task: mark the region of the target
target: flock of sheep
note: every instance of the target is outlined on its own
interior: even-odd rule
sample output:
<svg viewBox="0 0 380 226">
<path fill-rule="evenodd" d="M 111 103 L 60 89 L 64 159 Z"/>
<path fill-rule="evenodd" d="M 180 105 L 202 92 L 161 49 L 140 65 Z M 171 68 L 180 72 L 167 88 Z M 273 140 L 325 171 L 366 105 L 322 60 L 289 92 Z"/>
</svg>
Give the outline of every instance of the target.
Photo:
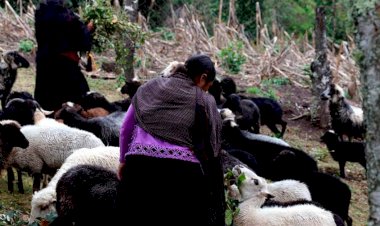
<svg viewBox="0 0 380 226">
<path fill-rule="evenodd" d="M 10 92 L 17 75 L 17 68 L 30 66 L 24 58 L 16 52 L 4 53 L 4 62 L 0 60 L 0 94 L 3 108 L 0 113 L 0 169 L 7 169 L 9 191 L 13 193 L 13 183 L 14 177 L 12 168 L 17 170 L 19 192 L 23 193 L 22 172 L 26 172 L 33 177 L 33 193 L 29 223 L 33 223 L 40 218 L 45 218 L 49 213 L 56 212 L 58 216 L 51 225 L 96 225 L 109 224 L 117 212 L 116 198 L 118 181 L 116 175 L 119 159 L 119 130 L 131 98 L 140 84 L 139 82 L 127 82 L 121 91 L 130 97 L 120 101 L 110 102 L 99 92 L 90 92 L 78 103 L 63 103 L 62 109 L 54 113 L 44 111 L 28 92 Z M 249 97 L 237 92 L 235 81 L 229 77 L 215 81 L 208 92 L 215 97 L 223 123 L 222 136 L 223 158 L 225 174 L 231 169 L 235 178 L 225 182 L 228 196 L 241 202 L 238 206 L 240 210 L 234 219 L 234 225 L 327 225 L 352 225 L 352 220 L 348 213 L 351 199 L 351 192 L 349 186 L 337 177 L 321 172 L 315 159 L 303 150 L 292 147 L 282 139 L 287 127 L 280 104 L 274 100 L 262 97 Z M 348 104 L 340 87 L 333 83 L 320 97 L 329 101 L 332 131 L 328 131 L 320 138 L 326 144 L 334 160 L 339 162 L 341 178 L 345 176 L 344 167 L 347 161 L 358 162 L 365 167 L 364 141 L 353 142 L 352 138 L 364 138 L 365 130 L 362 111 Z M 174 72 L 180 63 L 176 62 L 164 70 L 161 76 L 167 76 Z M 260 128 L 264 124 L 279 138 L 260 134 Z M 243 174 L 246 178 L 239 184 L 233 183 Z M 344 136 L 348 137 L 350 141 L 343 141 Z"/>
</svg>

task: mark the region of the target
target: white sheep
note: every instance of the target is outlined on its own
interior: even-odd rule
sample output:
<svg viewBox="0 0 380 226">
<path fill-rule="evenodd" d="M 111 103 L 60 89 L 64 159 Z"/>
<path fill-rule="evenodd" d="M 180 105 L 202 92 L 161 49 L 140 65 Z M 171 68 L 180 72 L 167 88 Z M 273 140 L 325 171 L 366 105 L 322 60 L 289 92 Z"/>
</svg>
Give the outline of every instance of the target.
<svg viewBox="0 0 380 226">
<path fill-rule="evenodd" d="M 161 77 L 167 77 L 171 75 L 172 74 L 177 71 L 177 69 L 183 66 L 185 64 L 182 62 L 177 61 L 173 61 L 171 62 L 170 62 L 166 68 L 162 70 L 159 74 Z"/>
<path fill-rule="evenodd" d="M 46 188 L 34 193 L 32 198 L 31 205 L 31 211 L 29 220 L 29 224 L 33 223 L 37 218 L 46 218 L 47 214 L 51 212 L 55 212 L 56 192 L 56 187 L 57 183 L 63 174 L 71 168 L 80 164 L 87 164 L 101 166 L 111 170 L 116 173 L 119 163 L 119 147 L 105 146 L 107 147 L 88 148 L 84 148 L 76 150 L 65 160 L 61 167 L 54 176 L 49 183 Z"/>
<path fill-rule="evenodd" d="M 92 133 L 57 123 L 57 126 L 49 126 L 27 125 L 22 127 L 19 131 L 29 142 L 29 146 L 25 149 L 13 146 L 11 151 L 2 149 L 1 153 L 4 157 L 3 164 L 3 168 L 11 167 L 28 172 L 34 177 L 33 188 L 34 191 L 39 190 L 42 173 L 54 174 L 56 170 L 60 167 L 66 158 L 71 154 L 73 150 L 81 148 L 91 148 L 100 146 L 104 146 L 102 141 Z M 11 141 L 3 140 L 3 142 L 9 142 Z M 12 139 L 11 142 L 15 142 Z"/>
<path fill-rule="evenodd" d="M 290 179 L 286 179 L 286 180 L 277 181 L 270 183 L 268 183 L 268 189 L 270 193 L 274 196 L 271 200 L 273 201 L 280 202 L 290 202 L 300 200 L 304 200 L 311 201 L 312 199 L 311 194 L 306 184 L 303 183 L 299 181 Z"/>
<path fill-rule="evenodd" d="M 305 226 L 303 225 L 312 226 L 336 226 L 333 213 L 311 204 L 302 204 L 284 207 L 282 206 L 278 206 L 262 207 L 267 198 L 271 196 L 266 181 L 262 179 L 244 167 L 236 166 L 233 170 L 234 175 L 238 177 L 244 172 L 245 178 L 241 183 L 239 190 L 242 196 L 242 202 L 238 205 L 239 210 L 237 214 L 234 218 L 234 225 L 239 226 Z"/>
<path fill-rule="evenodd" d="M 253 171 L 247 167 L 243 165 L 236 165 L 232 170 L 234 176 L 237 177 L 244 172 L 245 180 L 251 180 L 257 183 L 267 184 L 268 190 L 272 196 L 271 201 L 278 202 L 290 202 L 302 200 L 311 201 L 312 199 L 311 194 L 306 184 L 296 180 L 290 179 L 272 182 L 268 183 L 266 179 L 259 176 Z M 242 201 L 251 196 L 255 191 L 248 190 L 253 186 L 249 186 L 249 182 L 245 181 L 245 182 L 241 184 L 239 188 L 238 194 L 233 186 L 232 191 L 235 197 L 239 197 L 238 200 Z"/>
</svg>

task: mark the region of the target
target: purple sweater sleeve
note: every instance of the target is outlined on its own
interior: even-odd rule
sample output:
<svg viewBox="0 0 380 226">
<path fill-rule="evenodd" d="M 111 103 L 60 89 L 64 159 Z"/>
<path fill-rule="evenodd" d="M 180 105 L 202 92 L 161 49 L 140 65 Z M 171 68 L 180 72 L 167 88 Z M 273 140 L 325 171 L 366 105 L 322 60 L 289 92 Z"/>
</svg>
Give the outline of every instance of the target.
<svg viewBox="0 0 380 226">
<path fill-rule="evenodd" d="M 120 134 L 119 142 L 120 150 L 120 156 L 119 161 L 122 163 L 126 162 L 125 161 L 124 157 L 129 148 L 129 146 L 132 140 L 133 131 L 136 124 L 136 121 L 134 116 L 135 112 L 134 108 L 131 104 L 128 109 L 123 123 L 121 127 Z"/>
</svg>

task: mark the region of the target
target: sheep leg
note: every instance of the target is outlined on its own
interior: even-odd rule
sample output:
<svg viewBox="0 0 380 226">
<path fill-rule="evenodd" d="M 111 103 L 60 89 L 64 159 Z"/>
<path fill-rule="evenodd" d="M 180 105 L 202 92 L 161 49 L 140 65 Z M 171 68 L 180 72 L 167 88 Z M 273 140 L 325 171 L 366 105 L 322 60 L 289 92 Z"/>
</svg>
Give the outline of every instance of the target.
<svg viewBox="0 0 380 226">
<path fill-rule="evenodd" d="M 343 161 L 341 161 L 339 162 L 340 176 L 343 178 L 345 178 L 345 163 L 347 162 Z"/>
<path fill-rule="evenodd" d="M 11 193 L 13 193 L 14 189 L 13 187 L 13 183 L 14 179 L 15 179 L 14 174 L 12 167 L 8 167 L 7 170 L 8 190 Z"/>
<path fill-rule="evenodd" d="M 274 123 L 268 123 L 270 124 L 266 124 L 269 129 L 276 135 L 276 137 L 281 135 L 281 133 L 278 129 Z"/>
<path fill-rule="evenodd" d="M 282 120 L 281 119 L 280 125 L 281 123 L 282 131 L 281 129 L 281 134 L 280 138 L 282 138 L 286 130 L 287 126 L 287 122 L 286 122 Z"/>
<path fill-rule="evenodd" d="M 18 189 L 19 193 L 24 194 L 24 191 L 22 177 L 22 172 L 21 170 L 17 170 L 18 182 L 17 181 Z"/>
<path fill-rule="evenodd" d="M 38 173 L 34 173 L 36 174 L 33 174 L 33 194 L 35 191 L 39 191 L 41 186 L 41 181 L 42 175 Z"/>
<path fill-rule="evenodd" d="M 254 124 L 253 129 L 253 133 L 258 134 L 260 134 L 260 124 Z"/>
<path fill-rule="evenodd" d="M 347 215 L 346 221 L 347 225 L 348 226 L 352 226 L 352 223 L 353 221 L 351 217 Z"/>
</svg>

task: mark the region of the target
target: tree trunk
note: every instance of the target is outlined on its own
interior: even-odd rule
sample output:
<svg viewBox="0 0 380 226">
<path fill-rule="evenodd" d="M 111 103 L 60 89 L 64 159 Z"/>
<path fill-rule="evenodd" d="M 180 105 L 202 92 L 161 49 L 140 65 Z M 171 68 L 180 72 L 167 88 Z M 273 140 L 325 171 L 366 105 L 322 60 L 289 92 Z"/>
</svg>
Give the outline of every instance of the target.
<svg viewBox="0 0 380 226">
<path fill-rule="evenodd" d="M 315 58 L 311 65 L 311 69 L 312 75 L 311 74 L 312 88 L 312 100 L 310 114 L 311 112 L 311 121 L 313 125 L 320 126 L 321 128 L 325 128 L 328 126 L 330 118 L 327 105 L 327 101 L 322 101 L 320 98 L 320 94 L 326 89 L 329 84 L 331 80 L 331 72 L 329 62 L 327 58 L 327 42 L 326 33 L 325 12 L 323 7 L 318 7 L 316 10 L 315 38 L 315 50 L 316 48 Z"/>
<path fill-rule="evenodd" d="M 125 41 L 125 46 L 128 51 L 128 53 L 125 58 L 125 62 L 123 70 L 124 70 L 124 74 L 126 81 L 131 81 L 135 77 L 134 70 L 134 62 L 135 44 L 131 39 L 127 37 Z M 124 0 L 124 4 L 122 5 L 131 10 L 127 10 L 129 18 L 131 22 L 135 23 L 137 22 L 138 12 L 138 0 Z"/>
<path fill-rule="evenodd" d="M 380 27 L 380 19 L 379 14 L 380 8 L 380 4 L 377 3 L 372 6 L 367 8 L 362 6 L 359 10 L 354 11 L 354 17 L 356 21 L 357 27 L 356 41 L 358 48 L 362 51 L 360 60 L 363 101 L 363 107 L 365 123 L 367 127 L 366 140 L 367 177 L 368 185 L 368 196 L 370 209 L 368 222 L 368 226 L 380 225 L 380 168 L 379 164 L 380 154 L 380 84 L 380 35 L 379 31 Z"/>
</svg>

